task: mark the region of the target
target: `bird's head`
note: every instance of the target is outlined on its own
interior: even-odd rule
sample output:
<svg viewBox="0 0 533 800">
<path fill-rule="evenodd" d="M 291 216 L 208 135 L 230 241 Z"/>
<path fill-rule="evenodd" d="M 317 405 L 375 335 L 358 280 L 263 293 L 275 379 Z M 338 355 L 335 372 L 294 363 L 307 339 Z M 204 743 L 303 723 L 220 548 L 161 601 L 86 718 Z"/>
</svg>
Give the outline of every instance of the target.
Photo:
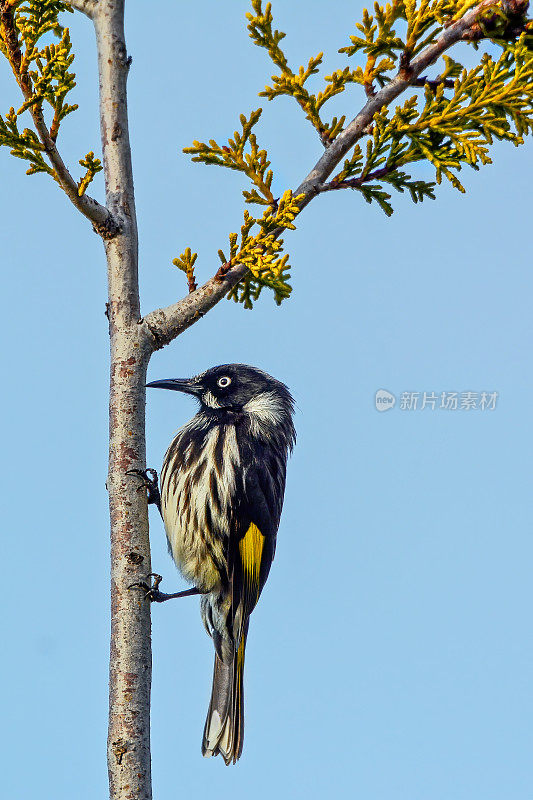
<svg viewBox="0 0 533 800">
<path fill-rule="evenodd" d="M 158 380 L 147 384 L 148 387 L 170 389 L 193 395 L 198 399 L 204 409 L 229 409 L 254 413 L 275 415 L 280 414 L 293 414 L 293 400 L 287 387 L 282 383 L 261 370 L 251 366 L 240 364 L 227 364 L 214 367 L 192 378 Z"/>
</svg>

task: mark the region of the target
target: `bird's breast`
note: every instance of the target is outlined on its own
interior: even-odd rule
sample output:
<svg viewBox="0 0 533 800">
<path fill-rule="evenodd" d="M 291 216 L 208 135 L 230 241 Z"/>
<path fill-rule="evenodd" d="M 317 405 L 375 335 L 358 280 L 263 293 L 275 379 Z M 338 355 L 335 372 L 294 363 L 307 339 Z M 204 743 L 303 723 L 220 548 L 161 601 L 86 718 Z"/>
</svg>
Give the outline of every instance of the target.
<svg viewBox="0 0 533 800">
<path fill-rule="evenodd" d="M 241 462 L 235 426 L 224 424 L 202 429 L 187 426 L 178 433 L 167 452 L 161 473 L 161 489 L 162 511 L 170 550 L 176 564 L 186 579 L 205 592 L 215 590 L 224 579 L 226 563 L 226 545 L 232 522 L 232 515 Z"/>
</svg>

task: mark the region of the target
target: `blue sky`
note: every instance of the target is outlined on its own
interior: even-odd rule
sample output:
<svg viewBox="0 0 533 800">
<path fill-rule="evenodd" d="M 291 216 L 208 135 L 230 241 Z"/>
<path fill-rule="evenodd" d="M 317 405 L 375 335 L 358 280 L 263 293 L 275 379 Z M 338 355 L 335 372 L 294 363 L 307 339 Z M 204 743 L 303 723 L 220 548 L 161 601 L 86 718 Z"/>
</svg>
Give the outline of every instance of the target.
<svg viewBox="0 0 533 800">
<path fill-rule="evenodd" d="M 354 193 L 331 193 L 313 202 L 287 240 L 292 266 L 294 296 L 279 309 L 266 293 L 252 313 L 225 301 L 150 362 L 150 379 L 186 376 L 228 360 L 255 364 L 288 383 L 296 399 L 298 442 L 291 465 L 275 564 L 251 624 L 247 656 L 245 753 L 236 768 L 200 758 L 200 742 L 211 682 L 212 646 L 202 627 L 196 598 L 153 608 L 154 675 L 152 724 L 154 797 L 184 796 L 321 798 L 326 793 L 376 800 L 524 800 L 531 797 L 531 473 L 531 273 L 529 260 L 531 146 L 495 145 L 493 167 L 462 173 L 467 195 L 440 186 L 435 201 L 416 206 L 396 196 L 392 220 Z M 4 340 L 3 440 L 4 534 L 4 739 L 6 795 L 18 799 L 104 797 L 108 627 L 108 521 L 105 489 L 108 357 L 105 267 L 101 243 L 46 176 L 24 177 L 24 164 L 0 153 Z M 243 23 L 249 3 L 158 4 L 147 13 L 139 2 L 128 4 L 127 41 L 133 61 L 129 85 L 132 141 L 141 242 L 140 261 L 143 312 L 168 304 L 184 294 L 186 282 L 170 261 L 188 245 L 199 252 L 197 274 L 203 281 L 217 268 L 217 250 L 242 223 L 240 176 L 193 164 L 179 151 L 195 139 L 228 138 L 242 112 L 264 106 L 258 141 L 268 148 L 277 177 L 276 192 L 297 185 L 317 159 L 322 147 L 300 110 L 286 98 L 270 104 L 256 96 L 273 73 L 266 54 L 252 46 Z M 274 3 L 276 25 L 287 32 L 286 52 L 296 67 L 321 49 L 326 52 L 325 74 L 346 62 L 339 54 L 360 15 L 360 5 L 341 0 L 329 5 L 312 0 Z M 80 110 L 64 123 L 61 147 L 71 165 L 99 144 L 94 44 L 89 22 L 76 14 L 71 26 L 75 46 Z M 493 411 L 374 409 L 374 393 L 382 388 L 391 392 L 496 391 L 499 399 Z M 195 410 L 189 398 L 154 391 L 148 405 L 148 463 L 158 469 L 172 434 Z M 161 522 L 152 514 L 153 565 L 169 591 L 184 587 L 166 551 Z M 5 63 L 0 73 L 3 111 L 19 101 Z M 337 100 L 334 110 L 354 115 L 363 100 L 356 87 Z"/>
</svg>

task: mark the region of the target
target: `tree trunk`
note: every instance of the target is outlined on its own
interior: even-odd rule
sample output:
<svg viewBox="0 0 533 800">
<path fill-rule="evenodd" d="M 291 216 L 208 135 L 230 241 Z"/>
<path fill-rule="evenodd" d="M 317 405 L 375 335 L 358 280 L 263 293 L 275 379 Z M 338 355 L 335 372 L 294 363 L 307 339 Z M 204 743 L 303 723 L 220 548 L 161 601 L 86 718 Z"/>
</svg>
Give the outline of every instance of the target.
<svg viewBox="0 0 533 800">
<path fill-rule="evenodd" d="M 126 83 L 129 65 L 124 38 L 124 0 L 100 0 L 95 16 L 100 88 L 100 111 L 107 207 L 120 225 L 120 233 L 105 241 L 108 269 L 109 301 L 108 310 L 111 350 L 110 389 L 110 439 L 108 484 L 111 526 L 111 603 L 110 706 L 108 741 L 108 764 L 111 799 L 151 800 L 150 745 L 150 702 L 151 666 L 150 604 L 144 601 L 141 593 L 128 590 L 129 585 L 144 578 L 151 570 L 146 495 L 138 491 L 139 481 L 126 471 L 145 467 L 145 390 L 146 370 L 151 351 L 140 317 L 138 282 L 138 244 L 127 114 Z"/>
</svg>

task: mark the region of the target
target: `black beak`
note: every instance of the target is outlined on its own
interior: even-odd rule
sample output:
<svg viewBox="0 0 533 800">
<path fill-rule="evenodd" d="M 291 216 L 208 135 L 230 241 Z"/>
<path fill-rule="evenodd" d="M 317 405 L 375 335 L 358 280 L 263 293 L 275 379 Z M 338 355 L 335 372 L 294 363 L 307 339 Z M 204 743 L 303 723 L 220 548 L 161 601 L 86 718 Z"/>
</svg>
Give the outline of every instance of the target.
<svg viewBox="0 0 533 800">
<path fill-rule="evenodd" d="M 167 379 L 150 382 L 146 384 L 147 387 L 173 390 L 197 396 L 201 393 L 202 389 L 190 379 Z"/>
</svg>

